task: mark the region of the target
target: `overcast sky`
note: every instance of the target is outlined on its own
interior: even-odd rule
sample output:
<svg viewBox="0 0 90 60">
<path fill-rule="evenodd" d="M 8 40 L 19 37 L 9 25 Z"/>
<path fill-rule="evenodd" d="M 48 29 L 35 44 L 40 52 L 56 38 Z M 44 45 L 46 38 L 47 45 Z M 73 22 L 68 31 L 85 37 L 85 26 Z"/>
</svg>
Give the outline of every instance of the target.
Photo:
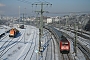
<svg viewBox="0 0 90 60">
<path fill-rule="evenodd" d="M 90 0 L 0 0 L 0 15 L 14 16 L 18 16 L 19 14 L 19 5 L 20 7 L 20 13 L 23 14 L 21 13 L 26 13 L 28 15 L 32 15 L 33 17 L 33 12 L 36 10 L 40 10 L 40 6 L 36 6 L 38 7 L 34 6 L 32 8 L 32 4 L 36 2 L 48 2 L 52 4 L 52 6 L 44 6 L 44 10 L 46 11 L 59 13 L 64 12 L 85 12 L 90 11 Z"/>
</svg>

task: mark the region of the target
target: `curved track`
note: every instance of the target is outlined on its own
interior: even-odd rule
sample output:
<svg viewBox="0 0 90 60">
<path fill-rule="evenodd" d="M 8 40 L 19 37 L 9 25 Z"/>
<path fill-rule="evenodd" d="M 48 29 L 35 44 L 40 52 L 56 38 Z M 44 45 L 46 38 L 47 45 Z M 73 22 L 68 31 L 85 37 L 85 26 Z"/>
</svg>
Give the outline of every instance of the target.
<svg viewBox="0 0 90 60">
<path fill-rule="evenodd" d="M 15 42 L 11 42 L 13 40 L 12 38 L 10 42 L 9 41 L 8 43 L 4 49 L 3 48 L 1 55 L 0 53 L 0 58 L 7 53 L 10 49 L 14 48 L 15 45 L 19 43 L 22 39 L 24 37 L 19 37 Z"/>
<path fill-rule="evenodd" d="M 52 27 L 46 26 L 45 28 L 49 30 L 52 34 L 54 38 L 54 43 L 57 43 L 53 46 L 55 46 L 54 50 L 55 48 L 55 60 L 65 60 L 61 57 L 63 57 L 61 53 L 60 54 L 59 43 L 61 39 L 60 37 L 62 36 L 62 33 L 54 28 Z M 72 60 L 69 56 L 69 55 L 66 56 L 68 57 L 67 60 Z M 56 49 L 56 47 L 57 47 L 57 48 Z"/>
<path fill-rule="evenodd" d="M 72 30 L 68 30 L 66 31 L 70 31 L 75 34 L 76 32 L 75 31 L 77 31 L 77 35 L 86 39 L 89 39 L 90 42 L 90 36 L 89 38 L 90 34 L 90 33 L 85 32 L 83 31 L 75 30 L 74 32 L 73 28 Z M 65 30 L 66 30 L 66 29 L 65 28 Z M 86 36 L 87 35 L 89 36 Z"/>
<path fill-rule="evenodd" d="M 62 58 L 62 60 L 71 60 L 69 55 L 67 54 L 61 54 Z"/>
<path fill-rule="evenodd" d="M 46 37 L 47 35 L 46 43 L 48 41 L 47 45 L 48 45 L 46 49 L 46 54 L 44 54 L 45 56 L 46 57 L 42 59 L 45 60 L 59 60 L 59 56 L 58 52 L 60 52 L 56 49 L 58 49 L 55 39 L 52 33 L 48 31 L 47 32 Z"/>
<path fill-rule="evenodd" d="M 89 56 L 90 56 L 89 52 L 90 54 L 90 52 L 87 47 L 82 44 L 77 40 L 78 44 L 77 42 L 77 47 L 81 50 L 84 55 L 86 59 L 86 60 L 90 60 Z M 62 33 L 65 34 L 70 40 L 71 38 L 71 40 L 73 43 L 74 45 L 74 38 L 70 37 L 68 34 Z"/>
<path fill-rule="evenodd" d="M 38 45 L 38 41 L 37 37 L 38 39 L 38 34 L 36 34 L 37 32 L 37 30 L 33 30 L 30 35 L 29 38 L 31 39 L 28 39 L 28 43 L 24 44 L 23 50 L 22 50 L 16 60 L 37 60 L 37 53 L 36 55 L 35 50 L 37 50 Z"/>
<path fill-rule="evenodd" d="M 26 53 L 25 58 L 24 56 L 23 60 L 27 60 L 27 59 L 31 60 L 34 52 L 35 51 L 36 43 L 36 36 L 34 36 L 35 32 L 36 34 L 35 30 L 33 34 L 33 38 L 31 40 L 32 42 L 30 46 L 29 47 L 28 51 Z M 29 54 L 32 49 L 34 51 L 30 54 L 32 55 L 29 55 Z M 32 48 L 32 44 L 35 43 L 34 47 Z M 28 54 L 30 58 L 27 58 Z M 35 40 L 34 41 L 34 39 L 35 39 Z"/>
</svg>

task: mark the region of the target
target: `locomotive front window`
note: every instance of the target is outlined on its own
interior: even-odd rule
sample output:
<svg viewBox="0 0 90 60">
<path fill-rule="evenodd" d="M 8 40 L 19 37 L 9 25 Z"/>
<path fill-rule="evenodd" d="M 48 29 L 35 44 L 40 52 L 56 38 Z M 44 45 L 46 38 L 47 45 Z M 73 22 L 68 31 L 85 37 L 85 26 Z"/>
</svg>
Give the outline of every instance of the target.
<svg viewBox="0 0 90 60">
<path fill-rule="evenodd" d="M 62 42 L 62 45 L 68 45 L 68 42 Z"/>
</svg>

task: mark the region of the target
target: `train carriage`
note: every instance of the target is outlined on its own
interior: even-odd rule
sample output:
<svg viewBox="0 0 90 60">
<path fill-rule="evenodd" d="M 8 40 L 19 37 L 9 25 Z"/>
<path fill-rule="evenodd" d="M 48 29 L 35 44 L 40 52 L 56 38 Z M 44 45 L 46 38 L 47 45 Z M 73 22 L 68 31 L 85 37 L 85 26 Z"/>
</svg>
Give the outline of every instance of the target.
<svg viewBox="0 0 90 60">
<path fill-rule="evenodd" d="M 20 28 L 23 29 L 24 29 L 24 25 L 20 25 Z"/>
</svg>

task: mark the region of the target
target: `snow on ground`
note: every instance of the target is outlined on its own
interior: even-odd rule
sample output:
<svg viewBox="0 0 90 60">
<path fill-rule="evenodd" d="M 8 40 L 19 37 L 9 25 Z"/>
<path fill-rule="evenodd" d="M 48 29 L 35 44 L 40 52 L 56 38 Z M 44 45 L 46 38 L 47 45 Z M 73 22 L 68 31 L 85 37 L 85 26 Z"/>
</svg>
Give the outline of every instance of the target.
<svg viewBox="0 0 90 60">
<path fill-rule="evenodd" d="M 4 28 L 2 27 L 4 26 L 0 26 L 0 35 L 4 33 L 5 33 L 6 29 Z"/>
<path fill-rule="evenodd" d="M 77 40 L 84 45 L 89 48 L 90 48 L 90 41 L 79 36 L 77 36 Z M 59 30 L 66 33 L 70 36 L 74 38 L 75 36 L 75 34 L 69 31 L 63 30 Z M 87 36 L 87 35 L 86 34 L 86 36 Z"/>
<path fill-rule="evenodd" d="M 16 27 L 20 32 L 16 38 L 14 38 L 14 39 L 9 37 L 9 33 L 7 33 L 2 39 L 1 37 L 0 46 L 0 54 L 1 60 L 25 60 L 23 59 L 28 60 L 37 60 L 41 58 L 42 58 L 42 57 L 38 56 L 38 52 L 39 48 L 38 50 L 39 44 L 39 29 L 33 26 L 27 25 L 26 24 L 24 29 L 22 29 L 18 28 L 17 25 L 14 25 L 15 29 Z M 44 31 L 45 37 L 44 35 L 43 41 L 43 45 L 49 41 L 49 43 L 47 44 L 49 44 L 45 49 L 43 53 L 43 58 L 43 60 L 47 59 L 46 58 L 46 54 L 48 56 L 47 60 L 50 59 L 51 55 L 50 57 L 51 52 L 50 49 L 51 51 L 51 46 L 53 46 L 52 40 L 50 40 L 51 36 L 47 31 Z M 72 55 L 73 59 L 76 58 L 74 59 L 81 60 L 85 60 L 84 56 L 83 55 L 79 49 L 77 49 L 77 55 L 76 57 L 73 49 L 73 44 L 70 40 L 71 45 L 70 48 L 71 46 L 70 52 Z M 55 47 L 55 48 L 52 48 L 52 51 L 55 49 L 57 49 L 57 50 L 55 50 L 55 53 L 56 58 L 55 59 L 58 60 L 62 57 L 58 55 L 59 52 L 57 51 L 59 50 L 57 45 L 54 39 Z M 67 33 L 72 37 L 74 37 L 74 34 L 70 32 L 64 30 L 60 30 Z M 52 60 L 54 60 L 54 59 L 54 53 L 52 53 L 53 55 Z M 81 39 L 82 41 L 82 38 L 78 37 L 79 41 Z M 1 51 L 6 47 L 6 48 L 2 53 Z M 9 43 L 7 43 L 4 45 L 3 45 L 6 41 Z M 49 48 L 49 50 L 46 49 Z M 82 43 L 84 44 L 83 41 Z M 54 38 L 53 36 L 52 38 Z M 6 45 L 8 44 L 8 46 Z M 1 47 L 2 45 L 2 49 Z M 12 49 L 9 49 L 10 48 Z"/>
<path fill-rule="evenodd" d="M 90 48 L 90 45 L 88 41 L 85 41 L 87 40 L 83 38 L 79 36 L 78 35 L 77 39 L 81 44 L 86 45 L 86 47 Z M 77 56 L 74 55 L 76 54 L 72 55 L 78 60 L 85 60 L 85 57 L 84 56 L 78 48 L 77 49 Z M 75 34 L 69 31 L 67 31 L 62 29 L 59 31 L 61 31 L 65 33 L 74 38 L 75 36 Z M 73 48 L 72 46 L 71 48 Z M 72 51 L 74 50 L 70 50 Z M 70 39 L 69 38 L 69 40 L 70 40 Z M 72 43 L 72 45 L 73 45 L 73 44 Z M 71 53 L 72 53 L 73 52 L 71 52 Z"/>
<path fill-rule="evenodd" d="M 54 54 L 55 53 L 51 52 L 51 48 L 54 49 L 53 47 L 52 40 L 49 39 L 51 39 L 51 35 L 46 31 L 44 31 L 44 35 L 45 34 L 43 38 L 43 42 L 42 40 L 43 44 L 42 43 L 43 47 L 45 44 L 45 50 L 43 52 L 43 57 L 39 56 L 38 52 L 39 48 L 38 50 L 39 46 L 39 29 L 33 26 L 25 25 L 25 28 L 23 29 L 18 28 L 17 25 L 13 25 L 15 26 L 11 28 L 17 28 L 18 29 L 20 33 L 18 34 L 16 38 L 11 38 L 9 37 L 9 33 L 8 33 L 4 36 L 1 38 L 0 45 L 1 46 L 0 49 L 0 60 L 40 60 L 38 59 L 42 60 L 43 58 L 43 60 L 48 59 L 46 60 L 51 59 L 51 56 L 50 54 L 52 53 L 54 57 Z M 60 60 L 58 58 L 59 55 L 58 54 L 58 50 L 54 51 L 57 52 L 55 55 L 58 56 L 56 57 L 57 59 L 55 60 Z M 49 48 L 50 50 L 47 51 L 47 48 Z M 54 60 L 53 57 L 52 58 Z"/>
<path fill-rule="evenodd" d="M 4 25 L 0 25 L 0 36 L 3 32 L 4 33 L 9 30 L 10 30 L 10 27 Z"/>
<path fill-rule="evenodd" d="M 46 44 L 46 47 L 43 53 L 43 60 L 62 60 L 60 54 L 59 46 L 57 44 L 54 38 L 54 36 L 52 36 L 52 34 L 47 31 L 44 31 L 44 34 L 46 35 L 44 36 L 44 40 L 43 40 L 44 44 Z M 53 42 L 55 42 L 53 43 Z M 46 36 L 46 37 L 45 36 Z M 48 42 L 47 42 L 48 41 Z M 55 47 L 54 47 L 55 46 Z M 54 52 L 55 52 L 55 53 Z"/>
<path fill-rule="evenodd" d="M 44 46 L 43 57 L 41 56 L 39 56 L 38 52 L 39 48 L 38 50 L 39 46 L 39 29 L 33 26 L 25 25 L 25 28 L 23 29 L 18 28 L 17 25 L 13 25 L 15 26 L 11 28 L 17 28 L 20 32 L 17 36 L 16 38 L 11 38 L 10 39 L 9 34 L 8 32 L 6 36 L 5 34 L 5 36 L 1 38 L 0 45 L 1 46 L 0 49 L 0 60 L 43 60 L 41 59 L 46 60 L 44 59 L 48 60 L 52 59 L 53 60 L 58 60 L 62 57 L 59 57 L 59 53 L 58 55 L 59 52 L 59 49 L 54 39 L 54 43 L 55 42 L 54 44 L 51 38 L 51 34 L 48 33 L 48 31 L 44 31 L 43 41 L 42 46 Z M 56 53 L 52 52 L 55 50 L 54 49 L 56 49 L 55 52 Z M 55 48 L 53 47 L 54 45 L 55 43 Z M 57 57 L 54 57 L 54 53 L 55 55 Z M 53 36 L 52 38 L 54 38 Z"/>
<path fill-rule="evenodd" d="M 16 27 L 20 31 L 19 35 L 17 37 L 13 39 L 13 38 L 11 38 L 9 37 L 9 33 L 7 37 L 4 38 L 0 43 L 1 46 L 5 43 L 5 41 L 10 42 L 9 44 L 7 43 L 3 46 L 3 49 L 0 49 L 0 52 L 4 49 L 4 47 L 6 47 L 6 49 L 3 51 L 3 53 L 0 53 L 0 56 L 2 60 L 23 60 L 24 58 L 27 60 L 29 60 L 31 55 L 32 55 L 32 52 L 33 54 L 37 54 L 35 53 L 34 49 L 36 50 L 39 50 L 37 48 L 38 47 L 38 29 L 32 26 L 25 26 L 25 29 L 20 29 L 20 28 Z M 29 53 L 28 53 L 29 55 L 27 56 L 27 58 L 24 57 L 26 56 L 27 52 L 30 49 Z M 7 46 L 7 44 L 11 46 Z M 10 47 L 11 49 L 9 49 Z M 35 57 L 32 57 L 35 58 Z M 34 47 L 36 47 L 34 48 Z M 8 41 L 7 41 L 8 40 Z M 12 41 L 11 40 L 12 40 Z M 10 42 L 11 41 L 11 42 Z M 12 47 L 13 46 L 13 47 Z M 12 47 L 12 48 L 11 47 Z M 8 49 L 9 49 L 9 50 Z M 8 50 L 8 51 L 7 50 Z M 7 51 L 7 52 L 6 51 Z M 34 52 L 33 51 L 34 51 Z M 6 53 L 5 52 L 6 52 Z M 4 53 L 5 53 L 5 54 Z M 4 54 L 4 55 L 3 55 Z M 2 55 L 3 55 L 3 56 Z M 1 56 L 2 56 L 2 57 Z M 36 59 L 35 59 L 36 60 Z"/>
<path fill-rule="evenodd" d="M 5 29 L 0 29 L 0 35 L 4 33 L 5 33 Z"/>
<path fill-rule="evenodd" d="M 77 48 L 77 56 L 75 55 L 73 43 L 71 40 L 71 39 L 68 38 L 68 39 L 70 42 L 70 52 L 72 56 L 73 60 L 76 60 L 74 59 L 79 60 L 85 60 L 85 58 L 81 51 Z"/>
</svg>

